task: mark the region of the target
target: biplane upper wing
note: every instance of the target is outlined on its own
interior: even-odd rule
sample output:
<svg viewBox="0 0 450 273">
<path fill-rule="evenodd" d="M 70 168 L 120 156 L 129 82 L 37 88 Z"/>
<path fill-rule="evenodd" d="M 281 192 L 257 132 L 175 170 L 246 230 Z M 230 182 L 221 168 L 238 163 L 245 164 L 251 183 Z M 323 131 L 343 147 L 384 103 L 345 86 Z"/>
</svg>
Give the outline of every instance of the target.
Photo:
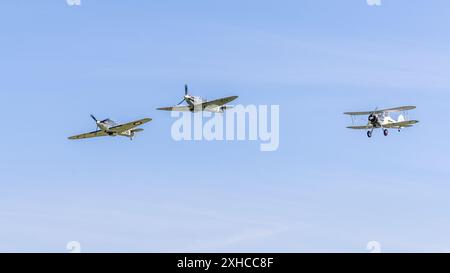
<svg viewBox="0 0 450 273">
<path fill-rule="evenodd" d="M 416 108 L 415 106 L 403 106 L 399 107 L 393 108 L 378 110 L 372 111 L 354 112 L 346 112 L 343 114 L 355 116 L 356 115 L 363 115 L 378 114 L 396 112 L 400 112 L 412 110 Z"/>
<path fill-rule="evenodd" d="M 233 101 L 239 97 L 237 96 L 229 96 L 231 97 L 227 97 L 214 100 L 203 103 L 203 105 L 205 108 L 211 106 L 221 106 L 226 104 L 232 101 Z"/>
<path fill-rule="evenodd" d="M 144 124 L 151 121 L 153 119 L 149 118 L 146 118 L 127 123 L 112 127 L 109 128 L 108 131 L 117 133 L 121 133 L 129 130 Z"/>
<path fill-rule="evenodd" d="M 382 113 L 386 113 L 399 112 L 409 111 L 414 109 L 417 107 L 415 106 L 402 106 L 400 107 L 392 108 L 381 110 Z"/>
<path fill-rule="evenodd" d="M 74 136 L 69 137 L 68 139 L 74 140 L 81 139 L 90 138 L 106 136 L 108 135 L 107 133 L 101 130 L 96 130 L 98 131 L 95 131 L 87 133 Z"/>
<path fill-rule="evenodd" d="M 182 105 L 184 106 L 179 106 L 167 107 L 157 108 L 157 110 L 170 111 L 178 111 L 185 112 L 190 111 L 190 107 L 188 106 L 186 106 Z"/>
<path fill-rule="evenodd" d="M 408 120 L 404 121 L 398 122 L 386 124 L 383 125 L 384 128 L 395 128 L 410 127 L 414 124 L 418 123 L 420 121 L 414 120 Z"/>
</svg>

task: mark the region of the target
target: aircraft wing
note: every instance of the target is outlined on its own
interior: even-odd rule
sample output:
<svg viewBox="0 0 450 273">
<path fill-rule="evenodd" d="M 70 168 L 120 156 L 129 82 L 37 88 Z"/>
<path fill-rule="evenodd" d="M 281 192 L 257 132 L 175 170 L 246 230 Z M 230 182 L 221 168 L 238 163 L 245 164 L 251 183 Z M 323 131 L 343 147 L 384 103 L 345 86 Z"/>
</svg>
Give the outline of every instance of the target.
<svg viewBox="0 0 450 273">
<path fill-rule="evenodd" d="M 129 130 L 144 124 L 151 121 L 153 119 L 149 118 L 145 118 L 143 119 L 127 123 L 112 127 L 111 127 L 107 130 L 113 132 L 118 133 L 122 133 Z"/>
<path fill-rule="evenodd" d="M 362 126 L 348 126 L 347 128 L 351 129 L 355 129 L 359 130 L 357 129 L 361 129 L 368 130 L 366 129 L 371 129 L 374 127 L 371 125 L 364 125 Z"/>
<path fill-rule="evenodd" d="M 97 137 L 108 136 L 106 135 L 108 134 L 101 130 L 96 130 L 98 131 L 95 131 L 88 133 L 78 135 L 69 137 L 68 139 L 75 140 L 79 139 L 92 138 Z"/>
<path fill-rule="evenodd" d="M 383 124 L 383 127 L 386 128 L 395 128 L 410 127 L 414 124 L 418 123 L 418 121 L 416 120 L 408 120 L 406 121 L 398 122 L 386 124 Z"/>
<path fill-rule="evenodd" d="M 399 107 L 393 108 L 385 109 L 373 111 L 354 112 L 346 112 L 343 114 L 349 115 L 353 115 L 351 116 L 358 115 L 363 115 L 378 114 L 396 112 L 400 112 L 412 110 L 416 108 L 415 106 L 401 106 L 403 107 Z"/>
<path fill-rule="evenodd" d="M 392 112 L 400 112 L 412 110 L 416 108 L 416 106 L 400 106 L 402 107 L 391 108 L 382 110 L 382 112 L 386 113 L 387 111 L 387 113 Z"/>
<path fill-rule="evenodd" d="M 354 116 L 362 115 L 379 114 L 383 112 L 379 111 L 363 111 L 361 112 L 344 112 L 345 115 L 349 115 Z"/>
<path fill-rule="evenodd" d="M 185 112 L 190 111 L 190 107 L 188 106 L 186 106 L 182 105 L 184 106 L 179 106 L 167 107 L 157 108 L 157 110 L 170 111 L 180 111 Z"/>
<path fill-rule="evenodd" d="M 227 97 L 215 100 L 204 102 L 203 105 L 205 108 L 209 106 L 221 106 L 226 104 L 238 98 L 238 96 L 229 96 L 231 97 Z"/>
</svg>

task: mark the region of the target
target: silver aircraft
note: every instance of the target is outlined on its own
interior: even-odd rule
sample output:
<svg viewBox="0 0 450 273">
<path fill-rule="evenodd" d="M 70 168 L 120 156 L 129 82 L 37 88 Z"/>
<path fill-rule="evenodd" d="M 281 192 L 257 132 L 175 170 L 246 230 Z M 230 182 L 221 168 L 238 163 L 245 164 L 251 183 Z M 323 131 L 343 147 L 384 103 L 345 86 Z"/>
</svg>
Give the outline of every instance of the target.
<svg viewBox="0 0 450 273">
<path fill-rule="evenodd" d="M 382 128 L 384 136 L 388 136 L 388 129 L 392 128 L 396 129 L 400 132 L 402 128 L 412 127 L 412 126 L 420 121 L 414 120 L 409 120 L 407 117 L 407 111 L 412 110 L 416 108 L 415 106 L 401 106 L 401 107 L 379 110 L 360 112 L 345 112 L 344 114 L 352 116 L 352 117 L 364 115 L 368 116 L 367 121 L 368 119 L 367 125 L 348 126 L 347 128 L 351 129 L 355 129 L 368 130 L 367 135 L 369 138 L 372 137 L 373 130 L 376 128 Z M 396 120 L 390 115 L 393 113 L 400 113 Z"/>
<path fill-rule="evenodd" d="M 195 112 L 206 111 L 218 113 L 222 113 L 226 110 L 233 107 L 226 104 L 238 98 L 238 96 L 232 96 L 209 101 L 200 97 L 194 96 L 188 94 L 188 87 L 189 86 L 185 85 L 185 93 L 182 101 L 176 105 L 171 107 L 167 107 L 157 108 L 157 110 L 174 111 L 184 111 Z M 188 105 L 181 105 L 184 101 Z"/>
</svg>

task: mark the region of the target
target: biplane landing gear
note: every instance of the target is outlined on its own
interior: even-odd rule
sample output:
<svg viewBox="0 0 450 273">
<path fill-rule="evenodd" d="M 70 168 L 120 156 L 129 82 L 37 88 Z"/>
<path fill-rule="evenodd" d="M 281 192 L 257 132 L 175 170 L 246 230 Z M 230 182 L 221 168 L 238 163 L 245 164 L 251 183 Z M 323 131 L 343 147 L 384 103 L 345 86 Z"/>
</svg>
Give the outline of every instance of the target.
<svg viewBox="0 0 450 273">
<path fill-rule="evenodd" d="M 388 132 L 389 133 L 387 129 L 385 129 L 383 130 L 384 136 L 388 136 Z"/>
<path fill-rule="evenodd" d="M 367 131 L 367 135 L 369 139 L 370 138 L 372 137 L 372 131 Z"/>
</svg>

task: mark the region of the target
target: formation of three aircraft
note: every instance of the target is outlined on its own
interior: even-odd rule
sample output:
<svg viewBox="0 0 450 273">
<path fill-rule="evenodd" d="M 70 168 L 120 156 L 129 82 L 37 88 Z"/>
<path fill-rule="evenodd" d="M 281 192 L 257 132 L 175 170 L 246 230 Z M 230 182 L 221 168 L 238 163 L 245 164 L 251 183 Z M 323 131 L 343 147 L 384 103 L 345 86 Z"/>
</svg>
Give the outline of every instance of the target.
<svg viewBox="0 0 450 273">
<path fill-rule="evenodd" d="M 360 112 L 345 112 L 344 114 L 349 115 L 353 118 L 356 116 L 368 116 L 368 124 L 360 126 L 349 126 L 346 128 L 367 130 L 367 137 L 372 137 L 373 130 L 377 128 L 382 128 L 384 136 L 388 136 L 388 129 L 398 129 L 399 133 L 402 128 L 411 127 L 419 121 L 415 120 L 408 120 L 406 115 L 407 111 L 415 109 L 415 106 L 402 106 L 388 109 Z M 97 125 L 97 130 L 92 132 L 82 134 L 68 137 L 73 140 L 106 136 L 122 136 L 130 138 L 131 141 L 137 132 L 145 130 L 138 127 L 152 120 L 151 118 L 146 118 L 123 124 L 117 124 L 113 121 L 109 119 L 101 120 L 97 120 L 92 114 L 91 117 Z M 238 98 L 238 96 L 232 96 L 210 101 L 194 96 L 188 94 L 188 86 L 185 84 L 185 94 L 183 100 L 176 105 L 171 107 L 159 108 L 156 110 L 193 112 L 206 111 L 217 113 L 222 113 L 233 106 L 225 105 Z M 390 114 L 401 112 L 396 121 Z M 181 105 L 184 101 L 188 105 Z"/>
</svg>

